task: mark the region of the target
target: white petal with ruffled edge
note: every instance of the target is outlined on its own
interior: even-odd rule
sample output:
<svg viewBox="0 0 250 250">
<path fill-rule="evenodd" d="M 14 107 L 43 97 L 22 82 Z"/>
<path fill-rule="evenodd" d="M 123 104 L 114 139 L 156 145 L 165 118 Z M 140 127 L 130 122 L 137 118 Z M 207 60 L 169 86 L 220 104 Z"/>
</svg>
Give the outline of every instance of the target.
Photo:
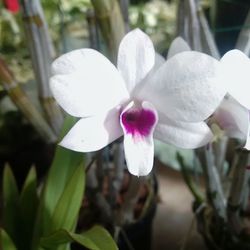
<svg viewBox="0 0 250 250">
<path fill-rule="evenodd" d="M 123 119 L 124 115 L 128 112 L 133 111 L 136 105 L 132 102 L 127 105 L 127 106 L 123 111 L 120 116 L 120 121 L 124 134 L 124 147 L 125 157 L 128 169 L 131 174 L 138 176 L 144 176 L 149 174 L 152 169 L 153 165 L 154 151 L 153 132 L 158 120 L 158 116 L 156 111 L 152 105 L 147 102 L 143 102 L 141 107 L 143 111 L 150 112 L 154 120 L 150 119 L 150 127 L 142 129 L 141 133 L 136 133 L 138 132 L 133 133 L 126 125 Z"/>
<path fill-rule="evenodd" d="M 213 135 L 210 129 L 205 122 L 192 123 L 178 122 L 165 118 L 163 123 L 159 122 L 155 129 L 154 138 L 166 143 L 175 145 L 175 146 L 187 149 L 192 149 L 197 148 L 203 146 L 212 141 Z"/>
<path fill-rule="evenodd" d="M 174 39 L 171 44 L 168 51 L 167 58 L 168 59 L 169 59 L 179 53 L 186 51 L 191 51 L 191 49 L 187 43 L 183 38 L 179 37 L 178 37 Z"/>
<path fill-rule="evenodd" d="M 226 93 L 225 88 L 218 81 L 219 62 L 210 56 L 199 52 L 189 51 L 191 52 L 183 52 L 178 54 L 166 61 L 164 65 L 158 69 L 152 77 L 148 79 L 144 84 L 139 86 L 135 95 L 138 99 L 148 101 L 154 105 L 156 109 L 164 114 L 172 120 L 178 120 L 186 122 L 196 122 L 203 121 L 211 115 L 219 105 Z"/>
<path fill-rule="evenodd" d="M 50 86 L 53 94 L 58 103 L 66 112 L 73 116 L 82 117 L 92 116 L 106 111 L 120 104 L 129 97 L 125 84 L 117 69 L 112 65 L 110 61 L 97 51 L 90 49 L 82 49 L 80 50 L 76 50 L 60 57 L 53 63 L 52 67 L 55 75 L 50 79 Z"/>
<path fill-rule="evenodd" d="M 241 104 L 250 110 L 250 100 L 249 96 L 250 90 L 250 59 L 242 52 L 238 50 L 231 50 L 224 55 L 221 60 L 221 75 L 226 85 L 229 94 L 233 97 Z"/>
<path fill-rule="evenodd" d="M 244 107 L 232 98 L 228 98 L 223 100 L 223 101 L 214 114 L 213 117 L 220 127 L 226 132 L 227 136 L 234 138 L 237 138 L 245 140 L 248 138 L 249 122 L 249 111 Z"/>
<path fill-rule="evenodd" d="M 63 139 L 60 143 L 61 146 L 68 148 L 75 151 L 82 152 L 89 152 L 96 151 L 104 147 L 118 138 L 122 135 L 122 130 L 119 121 L 120 108 L 117 108 L 110 111 L 105 115 L 102 115 L 93 117 L 83 118 L 78 121 Z"/>
<path fill-rule="evenodd" d="M 143 32 L 139 29 L 135 29 L 127 34 L 122 40 L 119 47 L 118 56 L 117 66 L 127 85 L 128 92 L 131 92 L 134 88 L 150 71 L 153 67 L 155 63 L 155 53 L 153 44 L 150 38 Z"/>
</svg>

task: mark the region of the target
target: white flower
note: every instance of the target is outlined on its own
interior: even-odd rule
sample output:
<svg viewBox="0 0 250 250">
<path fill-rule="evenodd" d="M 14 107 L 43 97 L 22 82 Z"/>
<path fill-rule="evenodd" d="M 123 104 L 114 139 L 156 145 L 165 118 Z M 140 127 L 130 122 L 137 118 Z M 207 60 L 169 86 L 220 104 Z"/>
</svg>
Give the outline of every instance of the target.
<svg viewBox="0 0 250 250">
<path fill-rule="evenodd" d="M 250 129 L 249 111 L 250 107 L 250 60 L 245 54 L 238 50 L 231 50 L 225 54 L 222 58 L 220 62 L 220 74 L 222 78 L 221 81 L 225 83 L 229 95 L 227 99 L 226 97 L 215 113 L 214 117 L 220 126 L 226 133 L 229 137 L 241 139 L 245 142 L 244 148 L 250 150 L 250 137 L 249 135 Z"/>
<path fill-rule="evenodd" d="M 221 73 L 227 89 L 229 94 L 243 106 L 250 110 L 250 60 L 244 53 L 239 50 L 234 49 L 228 52 L 222 57 L 221 62 Z"/>
<path fill-rule="evenodd" d="M 203 145 L 211 140 L 212 134 L 204 120 L 212 114 L 223 98 L 226 92 L 216 84 L 217 72 L 219 62 L 211 57 L 199 52 L 185 52 L 177 54 L 165 62 L 155 64 L 155 53 L 153 45 L 149 37 L 138 29 L 129 32 L 121 41 L 118 54 L 118 70 L 111 64 L 109 60 L 95 50 L 89 49 L 76 50 L 62 56 L 55 61 L 52 66 L 53 76 L 50 83 L 53 94 L 56 99 L 63 109 L 71 115 L 81 118 L 64 138 L 60 144 L 65 147 L 77 151 L 86 152 L 99 150 L 124 134 L 124 147 L 126 160 L 129 171 L 136 176 L 146 175 L 151 171 L 153 164 L 154 147 L 153 138 L 185 148 L 195 148 Z"/>
<path fill-rule="evenodd" d="M 220 76 L 218 79 L 218 84 L 223 84 L 227 90 L 228 94 L 226 98 L 222 102 L 217 109 L 213 115 L 212 121 L 217 123 L 219 126 L 225 133 L 228 137 L 242 140 L 245 142 L 244 147 L 250 151 L 250 118 L 249 112 L 250 106 L 250 84 L 250 60 L 245 54 L 238 50 L 231 50 L 222 57 L 220 61 Z M 168 58 L 178 53 L 185 51 L 191 51 L 191 48 L 189 46 L 181 37 L 176 38 L 168 52 Z"/>
</svg>

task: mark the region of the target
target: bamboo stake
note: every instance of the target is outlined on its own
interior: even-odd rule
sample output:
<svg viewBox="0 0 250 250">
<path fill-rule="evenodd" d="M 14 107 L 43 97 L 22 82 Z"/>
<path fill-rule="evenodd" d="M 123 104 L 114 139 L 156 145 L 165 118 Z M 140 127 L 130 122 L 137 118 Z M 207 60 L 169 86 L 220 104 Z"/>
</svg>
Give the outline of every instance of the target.
<svg viewBox="0 0 250 250">
<path fill-rule="evenodd" d="M 54 131 L 57 135 L 59 133 L 63 122 L 63 116 L 61 111 L 59 107 L 56 103 L 52 96 L 49 86 L 49 79 L 51 75 L 50 68 L 52 57 L 55 55 L 51 40 L 49 36 L 47 25 L 44 18 L 41 5 L 39 0 L 23 0 L 21 1 L 23 12 L 24 24 L 27 35 L 31 56 L 33 67 L 38 84 L 38 90 L 41 104 L 45 112 L 47 120 Z"/>
<path fill-rule="evenodd" d="M 191 0 L 179 0 L 178 17 L 178 26 L 177 35 L 182 36 L 190 45 L 192 49 L 198 51 L 202 51 L 209 54 L 215 58 L 219 59 L 220 55 L 214 39 L 205 16 L 199 1 Z"/>
<path fill-rule="evenodd" d="M 123 15 L 123 19 L 125 24 L 125 30 L 127 33 L 130 29 L 129 20 L 129 15 L 128 10 L 130 2 L 130 0 L 119 0 L 120 5 L 122 14 Z"/>
<path fill-rule="evenodd" d="M 64 13 L 62 0 L 58 0 L 58 12 L 60 20 L 60 35 L 61 45 L 62 47 L 60 51 L 62 54 L 67 52 L 68 50 L 68 46 L 66 40 L 65 23 L 65 13 Z"/>
<path fill-rule="evenodd" d="M 198 17 L 201 28 L 201 39 L 203 51 L 208 53 L 210 55 L 217 59 L 220 59 L 220 54 L 213 36 L 210 29 L 208 22 L 205 16 L 202 8 L 200 4 L 199 4 L 197 8 L 198 8 Z"/>
<path fill-rule="evenodd" d="M 98 23 L 102 33 L 102 35 L 106 43 L 110 53 L 111 59 L 115 62 L 116 62 L 116 58 L 120 42 L 122 38 L 125 34 L 125 27 L 124 23 L 119 4 L 118 4 L 117 0 L 91 0 L 92 3 L 94 7 Z"/>
<path fill-rule="evenodd" d="M 245 192 L 249 189 L 248 184 L 248 182 L 250 175 L 249 171 L 245 169 L 250 163 L 250 156 L 248 152 L 243 150 L 241 150 L 238 154 L 238 162 L 237 166 L 234 170 L 232 183 L 228 200 L 227 212 L 228 216 L 228 221 L 230 226 L 234 233 L 239 234 L 243 228 L 242 221 L 240 214 L 242 208 L 245 204 L 244 203 L 244 196 Z"/>
<path fill-rule="evenodd" d="M 237 42 L 235 48 L 240 50 L 246 54 L 248 56 L 250 56 L 250 9 L 245 20 L 244 24 L 238 37 Z"/>
<path fill-rule="evenodd" d="M 210 202 L 212 205 L 217 216 L 217 217 L 221 218 L 225 221 L 227 221 L 226 212 L 226 200 L 223 191 L 219 175 L 216 167 L 214 163 L 214 157 L 212 149 L 212 145 L 209 144 L 207 147 L 198 152 L 198 156 L 201 161 L 201 166 L 202 166 L 205 177 L 207 194 Z"/>
<path fill-rule="evenodd" d="M 224 169 L 224 164 L 227 150 L 228 142 L 228 137 L 224 136 L 219 141 L 214 144 L 214 150 L 215 162 L 215 166 L 216 166 L 221 177 L 221 178 L 223 177 Z"/>
<path fill-rule="evenodd" d="M 28 121 L 32 124 L 37 131 L 44 140 L 49 143 L 53 143 L 55 142 L 57 138 L 42 116 L 39 112 L 30 101 L 26 94 L 25 93 L 16 82 L 12 74 L 2 59 L 0 59 L 0 81 L 4 88 L 8 93 L 9 96 L 13 102 L 20 110 L 24 115 Z"/>
<path fill-rule="evenodd" d="M 90 47 L 96 50 L 100 50 L 100 45 L 99 40 L 97 27 L 95 14 L 93 10 L 94 9 L 89 9 L 86 14 L 88 25 L 89 37 L 90 43 Z"/>
<path fill-rule="evenodd" d="M 179 0 L 178 6 L 177 21 L 177 36 L 181 36 L 190 46 L 191 43 L 189 33 L 189 24 L 187 12 L 187 7 L 186 0 Z"/>
<path fill-rule="evenodd" d="M 34 9 L 36 10 L 40 17 L 43 25 L 43 32 L 45 45 L 47 45 L 48 51 L 51 59 L 56 57 L 56 53 L 54 45 L 51 38 L 48 26 L 43 10 L 40 0 L 35 0 L 34 5 Z"/>
<path fill-rule="evenodd" d="M 197 8 L 195 0 L 187 0 L 187 7 L 189 19 L 190 24 L 189 25 L 189 32 L 190 36 L 191 44 L 192 49 L 196 51 L 202 51 L 200 31 L 200 24 L 197 15 Z"/>
</svg>

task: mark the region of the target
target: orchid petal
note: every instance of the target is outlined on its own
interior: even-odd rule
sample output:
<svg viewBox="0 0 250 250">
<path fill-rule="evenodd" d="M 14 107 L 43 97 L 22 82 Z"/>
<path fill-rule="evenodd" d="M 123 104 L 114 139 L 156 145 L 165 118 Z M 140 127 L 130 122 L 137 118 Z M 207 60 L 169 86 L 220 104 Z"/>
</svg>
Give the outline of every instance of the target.
<svg viewBox="0 0 250 250">
<path fill-rule="evenodd" d="M 118 69 L 126 82 L 128 91 L 131 92 L 134 88 L 150 71 L 153 67 L 155 62 L 155 53 L 153 44 L 149 37 L 143 32 L 139 29 L 135 29 L 127 34 L 122 40 L 119 47 L 118 56 Z"/>
<path fill-rule="evenodd" d="M 118 138 L 122 135 L 122 130 L 119 121 L 119 114 L 120 112 L 119 107 L 111 110 L 106 114 L 92 117 L 84 118 L 80 119 L 73 127 L 63 139 L 60 143 L 61 146 L 68 148 L 75 151 L 82 152 L 90 152 L 98 150 L 104 147 Z"/>
<path fill-rule="evenodd" d="M 213 117 L 220 127 L 226 132 L 227 136 L 234 138 L 244 139 L 245 141 L 248 137 L 249 123 L 249 111 L 232 98 L 228 98 L 223 100 L 223 101 L 219 107 L 215 112 Z"/>
<path fill-rule="evenodd" d="M 164 57 L 158 53 L 155 53 L 155 62 L 154 66 L 148 74 L 147 73 L 146 79 L 144 79 L 145 82 L 147 78 L 148 79 L 154 75 L 154 74 L 165 62 L 166 61 Z M 137 98 L 134 95 L 135 92 L 136 94 L 136 90 L 139 85 L 140 87 L 140 84 L 139 84 L 137 85 L 136 85 L 134 89 L 130 93 L 131 98 Z M 141 84 L 143 84 L 142 82 Z"/>
<path fill-rule="evenodd" d="M 169 119 L 165 118 L 165 122 L 159 122 L 156 127 L 154 135 L 155 139 L 157 139 L 163 142 L 172 144 L 178 147 L 188 149 L 192 149 L 200 147 L 205 145 L 213 140 L 213 135 L 210 129 L 205 122 L 190 123 L 173 121 Z"/>
<path fill-rule="evenodd" d="M 124 138 L 124 147 L 125 157 L 128 169 L 130 173 L 136 176 L 144 176 L 148 175 L 151 171 L 153 167 L 154 149 L 154 147 L 153 136 L 149 136 L 141 139 L 142 140 L 134 140 L 134 138 L 130 135 L 125 135 Z"/>
<path fill-rule="evenodd" d="M 219 62 L 215 59 L 205 54 L 198 52 L 191 51 L 189 52 L 183 52 L 178 54 L 166 61 L 164 65 L 158 69 L 153 76 L 148 79 L 145 83 L 137 88 L 135 95 L 138 99 L 148 101 L 154 105 L 156 109 L 168 117 L 173 120 L 178 120 L 186 122 L 196 122 L 203 121 L 211 115 L 219 105 L 227 91 L 218 81 Z"/>
<path fill-rule="evenodd" d="M 153 132 L 158 120 L 158 116 L 156 111 L 153 106 L 149 103 L 145 102 L 142 103 L 141 112 L 143 113 L 135 113 L 138 111 L 136 105 L 132 101 L 123 111 L 120 116 L 120 123 L 122 127 L 124 134 L 124 147 L 125 157 L 127 164 L 129 172 L 134 175 L 139 176 L 144 176 L 149 174 L 152 169 L 153 165 L 154 151 Z M 131 122 L 131 124 L 127 123 Z M 131 127 L 136 126 L 133 128 Z M 138 120 L 135 119 L 138 118 Z"/>
<path fill-rule="evenodd" d="M 221 60 L 221 70 L 222 70 L 221 74 L 228 90 L 228 93 L 233 97 L 241 104 L 250 110 L 250 100 L 249 96 L 250 90 L 250 61 L 248 57 L 242 52 L 238 50 L 231 50 L 224 55 Z"/>
<path fill-rule="evenodd" d="M 157 53 L 155 53 L 155 60 L 154 69 L 158 69 L 159 68 L 164 64 L 166 60 L 165 59 L 161 54 Z"/>
<path fill-rule="evenodd" d="M 75 50 L 56 59 L 52 66 L 52 70 L 55 75 L 50 79 L 50 87 L 55 98 L 61 107 L 68 113 L 73 116 L 82 117 L 92 116 L 110 110 L 121 103 L 129 97 L 123 80 L 116 68 L 112 65 L 110 61 L 97 51 L 90 49 L 82 49 L 80 50 Z"/>
<path fill-rule="evenodd" d="M 179 37 L 178 37 L 174 39 L 171 44 L 168 51 L 167 59 L 169 59 L 179 53 L 186 51 L 191 51 L 191 49 L 188 44 L 183 38 Z"/>
</svg>

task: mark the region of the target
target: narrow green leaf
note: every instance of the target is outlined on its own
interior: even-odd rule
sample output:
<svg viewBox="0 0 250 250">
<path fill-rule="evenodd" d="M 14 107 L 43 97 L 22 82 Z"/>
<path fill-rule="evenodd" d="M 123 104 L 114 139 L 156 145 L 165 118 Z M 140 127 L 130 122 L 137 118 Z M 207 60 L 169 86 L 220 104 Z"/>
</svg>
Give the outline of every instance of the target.
<svg viewBox="0 0 250 250">
<path fill-rule="evenodd" d="M 19 235 L 22 235 L 22 249 L 30 249 L 32 240 L 32 236 L 33 232 L 37 209 L 38 205 L 37 186 L 37 179 L 35 167 L 32 167 L 29 172 L 26 178 L 20 197 L 20 215 L 21 219 L 22 229 L 19 233 Z"/>
<path fill-rule="evenodd" d="M 89 230 L 82 233 L 81 235 L 87 239 L 93 244 L 98 248 L 95 249 L 106 250 L 117 250 L 118 248 L 116 244 L 111 236 L 107 230 L 100 226 L 98 226 L 96 225 Z M 92 245 L 84 245 L 88 248 L 92 249 L 91 246 Z"/>
<path fill-rule="evenodd" d="M 36 249 L 40 237 L 47 234 L 52 231 L 50 228 L 51 224 L 51 219 L 57 205 L 58 201 L 62 194 L 70 178 L 78 166 L 84 161 L 84 157 L 82 153 L 77 152 L 66 149 L 60 146 L 57 146 L 54 159 L 49 171 L 47 179 L 44 187 L 42 191 L 42 196 L 40 202 L 38 214 L 34 231 L 33 242 L 33 249 Z M 67 116 L 64 122 L 61 134 L 61 138 L 66 134 L 75 123 L 77 119 L 73 117 Z"/>
<path fill-rule="evenodd" d="M 3 225 L 6 231 L 14 241 L 15 242 L 19 241 L 18 240 L 18 236 L 17 231 L 18 233 L 19 217 L 19 194 L 15 178 L 14 177 L 13 173 L 9 165 L 6 165 L 4 169 L 3 180 Z"/>
<path fill-rule="evenodd" d="M 17 249 L 14 244 L 10 237 L 9 236 L 4 230 L 4 229 L 1 228 L 0 231 L 0 242 L 1 246 L 0 244 L 0 249 L 7 250 L 17 250 Z"/>
<path fill-rule="evenodd" d="M 69 181 L 66 186 L 64 191 L 61 196 L 54 211 L 51 221 L 51 232 L 57 230 L 61 228 L 69 230 L 73 230 L 73 228 L 77 219 L 78 215 L 82 202 L 84 192 L 85 184 L 85 172 L 81 163 L 78 168 L 77 168 Z"/>
<path fill-rule="evenodd" d="M 51 217 L 55 210 L 58 200 L 61 196 L 69 179 L 72 175 L 76 169 L 83 161 L 83 154 L 78 152 L 72 151 L 64 148 L 60 146 L 57 146 L 56 153 L 47 178 L 44 190 L 43 199 L 44 206 L 46 210 L 43 220 L 44 226 L 44 233 L 47 233 L 51 230 L 46 226 L 50 223 Z M 69 129 L 75 124 L 76 118 L 67 116 L 69 117 L 66 117 L 62 131 L 62 138 L 66 134 Z"/>
<path fill-rule="evenodd" d="M 100 226 L 94 226 L 93 228 L 80 234 L 71 233 L 65 230 L 59 230 L 47 237 L 42 238 L 41 241 L 41 245 L 46 248 L 50 248 L 53 249 L 57 246 L 62 244 L 66 244 L 71 242 L 75 242 L 91 250 L 117 250 L 118 248 L 116 244 L 112 238 L 107 230 Z"/>
</svg>

